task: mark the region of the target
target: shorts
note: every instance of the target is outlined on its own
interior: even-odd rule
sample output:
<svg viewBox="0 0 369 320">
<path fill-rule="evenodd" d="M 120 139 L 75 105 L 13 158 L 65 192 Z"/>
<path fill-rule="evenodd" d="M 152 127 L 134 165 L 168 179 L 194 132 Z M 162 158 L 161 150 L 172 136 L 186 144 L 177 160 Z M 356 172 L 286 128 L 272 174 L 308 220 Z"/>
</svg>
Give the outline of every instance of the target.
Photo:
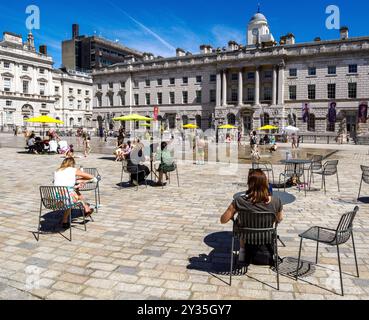
<svg viewBox="0 0 369 320">
<path fill-rule="evenodd" d="M 74 188 L 70 187 L 68 187 L 68 194 L 66 194 L 63 192 L 61 193 L 57 192 L 56 196 L 58 200 L 63 201 L 65 204 L 66 200 L 68 202 L 66 206 L 69 209 L 73 207 L 76 203 L 80 202 L 79 197 L 77 193 Z"/>
</svg>

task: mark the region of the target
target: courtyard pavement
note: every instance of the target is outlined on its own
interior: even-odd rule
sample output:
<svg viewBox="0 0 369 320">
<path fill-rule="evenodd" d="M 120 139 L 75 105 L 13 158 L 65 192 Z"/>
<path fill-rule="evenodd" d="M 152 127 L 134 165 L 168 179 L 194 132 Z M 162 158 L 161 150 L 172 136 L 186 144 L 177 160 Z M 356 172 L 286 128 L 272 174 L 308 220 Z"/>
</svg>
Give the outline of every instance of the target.
<svg viewBox="0 0 369 320">
<path fill-rule="evenodd" d="M 37 229 L 40 201 L 39 186 L 52 184 L 53 172 L 62 162 L 61 156 L 39 156 L 24 154 L 21 149 L 0 148 L 1 173 L 0 178 L 0 299 L 225 299 L 238 300 L 261 299 L 369 299 L 369 185 L 363 186 L 364 203 L 357 203 L 356 199 L 361 176 L 360 164 L 369 164 L 368 147 L 340 146 L 338 152 L 330 157 L 340 161 L 339 167 L 341 190 L 338 194 L 335 178 L 328 178 L 328 193 L 320 192 L 320 178 L 306 197 L 295 188 L 286 190 L 294 202 L 284 207 L 285 219 L 279 228 L 279 234 L 287 247 L 280 247 L 280 256 L 285 259 L 281 266 L 282 272 L 288 272 L 298 254 L 299 241 L 298 234 L 315 225 L 336 228 L 341 215 L 359 205 L 360 210 L 355 223 L 355 235 L 361 278 L 355 278 L 355 265 L 351 242 L 342 247 L 344 276 L 345 298 L 339 297 L 340 288 L 335 248 L 322 247 L 318 266 L 305 262 L 306 275 L 297 282 L 289 276 L 281 276 L 281 291 L 275 290 L 275 273 L 267 267 L 250 266 L 247 275 L 234 276 L 232 287 L 228 285 L 228 272 L 231 224 L 222 226 L 218 219 L 231 202 L 233 195 L 237 192 L 244 191 L 249 165 L 230 166 L 219 163 L 211 163 L 199 167 L 189 162 L 179 162 L 180 185 L 179 189 L 174 176 L 172 183 L 164 189 L 143 186 L 138 190 L 120 187 L 121 164 L 113 161 L 106 155 L 93 154 L 87 159 L 78 159 L 78 166 L 98 168 L 102 176 L 101 189 L 102 206 L 92 222 L 88 223 L 86 233 L 80 224 L 73 229 L 73 242 L 69 242 L 58 233 L 41 235 L 40 242 L 36 241 L 33 233 Z M 314 262 L 315 243 L 305 242 L 302 259 Z M 275 168 L 277 177 L 283 168 L 278 164 Z M 93 202 L 92 194 L 87 194 L 88 202 Z M 338 148 L 332 145 L 318 148 Z"/>
</svg>

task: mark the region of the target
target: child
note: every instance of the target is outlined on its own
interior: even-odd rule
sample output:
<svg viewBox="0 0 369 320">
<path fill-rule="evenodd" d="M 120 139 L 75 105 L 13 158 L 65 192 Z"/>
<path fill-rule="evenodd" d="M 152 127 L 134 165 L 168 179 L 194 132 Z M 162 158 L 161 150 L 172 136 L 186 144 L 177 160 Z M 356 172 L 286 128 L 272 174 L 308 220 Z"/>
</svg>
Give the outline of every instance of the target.
<svg viewBox="0 0 369 320">
<path fill-rule="evenodd" d="M 72 145 L 70 145 L 68 150 L 65 155 L 65 158 L 74 158 L 74 146 Z"/>
</svg>

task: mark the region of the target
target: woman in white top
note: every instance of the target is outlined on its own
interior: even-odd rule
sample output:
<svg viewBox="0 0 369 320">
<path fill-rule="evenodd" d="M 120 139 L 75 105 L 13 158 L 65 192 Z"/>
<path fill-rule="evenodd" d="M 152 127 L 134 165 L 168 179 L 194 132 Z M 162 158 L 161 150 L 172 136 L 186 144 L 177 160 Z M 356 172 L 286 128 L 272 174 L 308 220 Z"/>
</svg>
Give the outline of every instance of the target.
<svg viewBox="0 0 369 320">
<path fill-rule="evenodd" d="M 82 201 L 83 197 L 76 189 L 80 188 L 85 182 L 92 180 L 96 178 L 80 170 L 75 168 L 75 162 L 74 158 L 66 158 L 63 162 L 59 169 L 54 173 L 54 186 L 59 187 L 68 187 L 68 195 L 70 199 L 73 204 L 79 202 L 83 203 L 85 211 L 86 216 L 90 216 L 93 212 L 89 205 L 85 204 Z M 71 213 L 71 209 L 69 209 L 64 213 L 63 224 L 63 228 L 67 229 L 71 227 L 68 221 L 69 216 Z M 64 195 L 59 195 L 62 197 Z"/>
</svg>

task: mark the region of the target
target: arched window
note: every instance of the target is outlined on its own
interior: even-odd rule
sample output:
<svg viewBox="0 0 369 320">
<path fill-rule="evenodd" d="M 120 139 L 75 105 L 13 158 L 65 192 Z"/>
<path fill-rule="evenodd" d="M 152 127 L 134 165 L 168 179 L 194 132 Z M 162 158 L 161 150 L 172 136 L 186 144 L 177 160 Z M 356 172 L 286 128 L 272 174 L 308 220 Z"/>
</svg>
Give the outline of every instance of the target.
<svg viewBox="0 0 369 320">
<path fill-rule="evenodd" d="M 270 117 L 268 113 L 264 113 L 264 118 L 263 116 L 264 120 L 264 124 L 262 125 L 266 126 L 264 125 L 269 125 L 270 123 Z"/>
<path fill-rule="evenodd" d="M 315 132 L 315 130 L 316 118 L 314 114 L 309 114 L 308 125 L 308 131 L 311 132 Z"/>
<path fill-rule="evenodd" d="M 70 127 L 74 127 L 74 118 L 70 118 L 69 125 L 70 123 Z"/>
<path fill-rule="evenodd" d="M 201 129 L 202 127 L 202 119 L 200 115 L 197 115 L 196 118 L 196 125 L 199 126 L 197 127 Z"/>
<path fill-rule="evenodd" d="M 236 116 L 234 114 L 230 113 L 229 115 L 228 113 L 227 120 L 229 125 L 233 125 L 233 127 L 236 123 Z"/>
</svg>

